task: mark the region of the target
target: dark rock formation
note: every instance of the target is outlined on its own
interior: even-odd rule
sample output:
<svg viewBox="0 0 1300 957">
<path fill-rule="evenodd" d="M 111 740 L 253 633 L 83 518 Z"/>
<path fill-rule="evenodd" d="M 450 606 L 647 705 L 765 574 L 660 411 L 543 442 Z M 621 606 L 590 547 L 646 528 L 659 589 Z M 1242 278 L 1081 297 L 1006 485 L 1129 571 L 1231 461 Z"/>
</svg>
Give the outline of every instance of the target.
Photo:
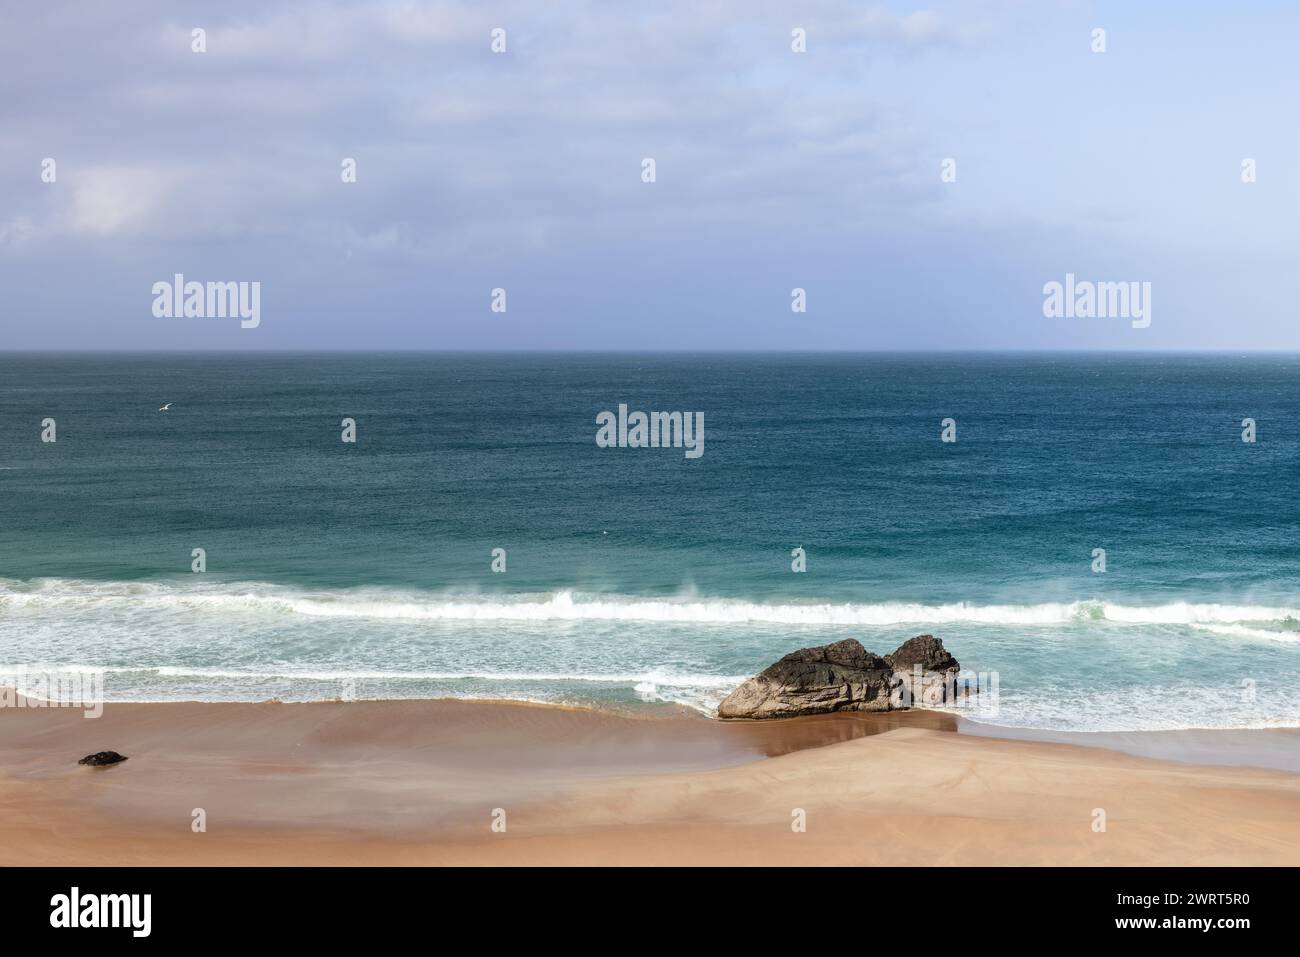
<svg viewBox="0 0 1300 957">
<path fill-rule="evenodd" d="M 116 764 L 121 762 L 127 760 L 127 757 L 114 751 L 102 751 L 84 757 L 78 761 L 78 765 L 101 766 L 107 766 Z"/>
<path fill-rule="evenodd" d="M 960 671 L 960 664 L 943 646 L 942 641 L 930 635 L 921 635 L 908 640 L 891 655 L 885 656 L 899 679 L 893 695 L 894 707 L 937 705 L 945 703 L 955 690 L 955 677 Z"/>
<path fill-rule="evenodd" d="M 923 670 L 940 672 L 955 671 L 960 669 L 958 662 L 943 646 L 942 640 L 930 635 L 920 635 L 907 641 L 885 659 L 895 671 L 910 671 L 915 664 L 920 664 Z"/>
<path fill-rule="evenodd" d="M 884 657 L 866 651 L 855 638 L 792 652 L 737 688 L 719 705 L 719 718 L 770 718 L 843 711 L 884 711 L 918 705 L 940 703 L 946 699 L 948 686 L 961 667 L 944 648 L 941 640 L 924 634 L 907 641 L 892 654 Z"/>
</svg>

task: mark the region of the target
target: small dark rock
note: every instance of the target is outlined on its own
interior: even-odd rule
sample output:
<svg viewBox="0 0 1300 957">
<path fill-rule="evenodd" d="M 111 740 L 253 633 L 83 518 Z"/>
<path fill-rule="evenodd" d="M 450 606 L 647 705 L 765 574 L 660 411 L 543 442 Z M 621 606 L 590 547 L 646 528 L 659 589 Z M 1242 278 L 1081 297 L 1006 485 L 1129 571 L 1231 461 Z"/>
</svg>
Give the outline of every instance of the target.
<svg viewBox="0 0 1300 957">
<path fill-rule="evenodd" d="M 110 766 L 121 762 L 127 760 L 127 757 L 114 751 L 102 751 L 84 757 L 78 761 L 78 765 L 101 766 Z"/>
</svg>

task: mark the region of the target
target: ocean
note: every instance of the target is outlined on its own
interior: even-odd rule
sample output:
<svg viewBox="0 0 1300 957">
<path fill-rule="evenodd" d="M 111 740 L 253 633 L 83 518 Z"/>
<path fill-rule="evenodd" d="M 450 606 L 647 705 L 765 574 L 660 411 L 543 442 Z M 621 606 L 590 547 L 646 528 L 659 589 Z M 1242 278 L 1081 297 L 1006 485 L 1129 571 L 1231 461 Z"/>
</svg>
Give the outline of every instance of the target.
<svg viewBox="0 0 1300 957">
<path fill-rule="evenodd" d="M 966 669 L 998 676 L 996 702 L 971 717 L 1008 727 L 1085 730 L 1300 726 L 1300 356 L 1139 354 L 822 355 L 374 354 L 142 355 L 0 354 L 0 682 L 34 671 L 103 671 L 107 700 L 229 700 L 440 697 L 505 698 L 631 709 L 712 708 L 742 680 L 793 649 L 854 636 L 881 654 L 920 632 L 938 635 Z M 692 459 L 680 448 L 599 448 L 596 416 L 619 408 L 703 413 L 704 454 Z M 356 420 L 356 443 L 340 441 L 344 417 Z M 1245 417 L 1257 422 L 1257 442 L 1241 441 Z M 956 442 L 940 441 L 943 419 L 955 420 Z M 55 419 L 56 442 L 41 442 L 44 418 Z M 804 549 L 806 572 L 792 572 L 793 549 Z M 205 550 L 206 571 L 191 571 L 196 548 Z M 505 572 L 492 571 L 494 549 L 504 549 Z"/>
</svg>

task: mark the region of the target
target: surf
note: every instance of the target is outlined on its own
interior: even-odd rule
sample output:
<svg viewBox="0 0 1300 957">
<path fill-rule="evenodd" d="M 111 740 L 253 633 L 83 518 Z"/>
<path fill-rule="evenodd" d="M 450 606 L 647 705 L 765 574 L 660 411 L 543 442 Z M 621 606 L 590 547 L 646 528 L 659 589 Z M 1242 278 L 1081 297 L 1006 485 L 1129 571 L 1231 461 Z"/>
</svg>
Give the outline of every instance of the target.
<svg viewBox="0 0 1300 957">
<path fill-rule="evenodd" d="M 0 580 L 0 613 L 23 610 L 151 609 L 195 614 L 240 612 L 320 618 L 486 622 L 642 622 L 699 625 L 777 625 L 843 627 L 937 626 L 962 623 L 1010 627 L 1084 624 L 1208 626 L 1277 623 L 1281 631 L 1201 629 L 1213 634 L 1297 640 L 1300 607 L 1184 601 L 1142 605 L 1086 599 L 1029 604 L 981 604 L 964 601 L 934 604 L 900 601 L 862 602 L 759 602 L 743 598 L 694 596 L 650 597 L 559 589 L 555 591 L 500 595 L 451 593 L 366 587 L 325 590 L 258 582 L 99 582 L 69 579 Z"/>
</svg>

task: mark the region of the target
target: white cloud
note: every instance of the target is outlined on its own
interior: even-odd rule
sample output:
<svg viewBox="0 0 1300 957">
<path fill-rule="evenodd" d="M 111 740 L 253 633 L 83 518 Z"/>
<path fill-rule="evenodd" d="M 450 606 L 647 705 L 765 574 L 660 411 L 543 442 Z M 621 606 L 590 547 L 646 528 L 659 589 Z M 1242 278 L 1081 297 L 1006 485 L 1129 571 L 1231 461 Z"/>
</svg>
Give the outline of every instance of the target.
<svg viewBox="0 0 1300 957">
<path fill-rule="evenodd" d="M 60 156 L 61 181 L 42 206 L 27 193 L 0 195 L 31 226 L 8 226 L 5 235 L 109 241 L 299 236 L 361 249 L 460 250 L 488 245 L 532 249 L 581 220 L 591 240 L 612 239 L 655 223 L 685 226 L 697 219 L 778 225 L 813 216 L 915 200 L 893 171 L 917 146 L 842 72 L 822 75 L 788 51 L 790 12 L 779 0 L 708 2 L 641 12 L 592 0 L 552 8 L 518 0 L 489 8 L 450 0 L 329 3 L 313 0 L 235 12 L 199 6 L 184 11 L 160 4 L 148 29 L 148 13 L 94 22 L 95 42 L 81 44 L 85 59 L 56 65 L 34 60 L 29 86 L 37 95 L 7 132 L 17 146 Z M 908 50 L 942 36 L 942 22 L 931 13 L 902 14 L 841 0 L 811 0 L 808 23 L 822 22 L 818 43 L 867 37 Z M 68 42 L 62 22 L 32 21 L 25 47 L 37 49 Z M 629 189 L 646 154 L 664 164 L 652 207 L 645 192 Z M 499 24 L 510 32 L 510 53 L 498 57 L 488 50 L 488 31 Z M 337 166 L 344 155 L 359 159 L 360 183 L 340 185 Z M 189 52 L 190 25 L 208 30 L 208 53 Z M 78 97 L 64 96 L 67 80 L 58 67 L 83 77 Z"/>
<path fill-rule="evenodd" d="M 176 171 L 154 168 L 108 167 L 92 167 L 65 174 L 71 193 L 71 206 L 67 219 L 69 229 L 77 235 L 107 238 L 135 235 L 154 231 L 183 186 L 183 178 Z"/>
</svg>

